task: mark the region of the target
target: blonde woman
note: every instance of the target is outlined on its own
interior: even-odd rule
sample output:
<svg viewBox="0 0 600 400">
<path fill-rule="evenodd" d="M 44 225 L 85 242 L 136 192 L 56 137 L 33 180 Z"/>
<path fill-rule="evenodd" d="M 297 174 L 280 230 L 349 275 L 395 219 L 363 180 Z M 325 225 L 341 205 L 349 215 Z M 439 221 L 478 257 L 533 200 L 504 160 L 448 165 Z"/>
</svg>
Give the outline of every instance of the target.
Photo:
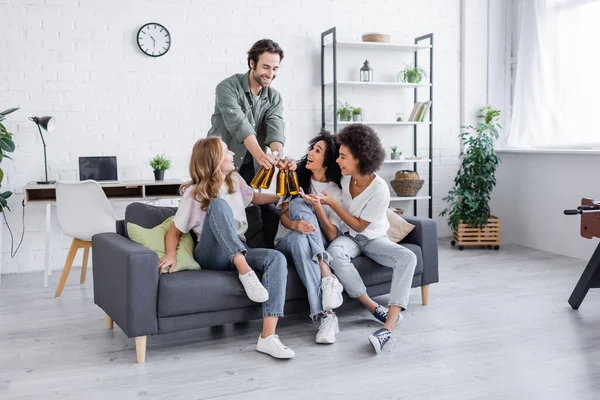
<svg viewBox="0 0 600 400">
<path fill-rule="evenodd" d="M 183 186 L 183 195 L 172 225 L 165 238 L 166 256 L 159 261 L 159 269 L 162 273 L 172 270 L 176 264 L 176 250 L 181 234 L 193 230 L 199 238 L 193 256 L 203 268 L 224 271 L 237 270 L 241 282 L 249 298 L 253 301 L 263 304 L 263 328 L 257 344 L 257 351 L 265 353 L 277 358 L 291 358 L 295 355 L 293 351 L 282 344 L 275 332 L 278 318 L 283 316 L 287 279 L 287 262 L 282 253 L 271 249 L 248 248 L 245 242 L 244 235 L 248 227 L 245 210 L 250 204 L 261 205 L 279 202 L 279 197 L 271 194 L 255 193 L 234 169 L 234 153 L 228 149 L 225 143 L 219 137 L 207 137 L 199 140 L 195 143 L 190 160 L 190 181 Z M 258 279 L 254 270 L 262 271 L 264 287 Z"/>
</svg>

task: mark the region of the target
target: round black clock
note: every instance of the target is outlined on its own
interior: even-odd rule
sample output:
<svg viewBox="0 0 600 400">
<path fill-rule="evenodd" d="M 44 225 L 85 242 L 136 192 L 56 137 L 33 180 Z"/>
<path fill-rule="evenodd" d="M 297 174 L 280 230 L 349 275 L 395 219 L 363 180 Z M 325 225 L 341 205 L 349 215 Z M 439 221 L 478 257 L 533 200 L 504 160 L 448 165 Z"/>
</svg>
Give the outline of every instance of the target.
<svg viewBox="0 0 600 400">
<path fill-rule="evenodd" d="M 150 57 L 159 57 L 167 53 L 171 45 L 171 36 L 168 30 L 163 25 L 154 22 L 150 22 L 143 25 L 139 30 L 137 36 L 137 43 L 140 50 Z"/>
</svg>

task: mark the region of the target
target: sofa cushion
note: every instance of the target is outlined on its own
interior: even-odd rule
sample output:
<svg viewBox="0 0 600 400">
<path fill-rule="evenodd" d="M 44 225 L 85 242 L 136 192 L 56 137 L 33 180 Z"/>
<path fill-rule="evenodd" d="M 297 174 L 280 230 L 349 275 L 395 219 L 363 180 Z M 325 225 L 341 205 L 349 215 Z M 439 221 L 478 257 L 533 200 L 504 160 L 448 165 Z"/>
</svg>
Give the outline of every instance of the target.
<svg viewBox="0 0 600 400">
<path fill-rule="evenodd" d="M 399 215 L 394 212 L 392 208 L 388 208 L 386 211 L 386 215 L 388 219 L 389 223 L 389 227 L 387 231 L 387 235 L 390 240 L 395 243 L 398 243 L 404 239 L 408 234 L 414 230 L 415 225 L 411 224 L 406 221 Z"/>
<path fill-rule="evenodd" d="M 364 256 L 360 256 L 353 259 L 352 261 L 362 278 L 364 283 L 367 287 L 391 281 L 393 271 L 392 268 L 385 267 Z M 423 273 L 423 259 L 421 249 L 419 246 L 412 244 L 403 244 L 403 246 L 411 250 L 417 257 L 417 264 L 414 275 L 419 275 Z"/>
<path fill-rule="evenodd" d="M 162 274 L 159 279 L 158 302 L 158 317 L 166 317 L 205 312 L 229 310 L 246 307 L 260 306 L 260 304 L 249 300 L 238 277 L 237 271 L 217 271 L 204 269 L 200 271 L 186 271 L 170 274 Z M 289 268 L 286 301 L 307 298 L 306 290 L 295 270 Z M 260 279 L 262 274 L 257 273 Z"/>
<path fill-rule="evenodd" d="M 135 202 L 130 204 L 126 207 L 124 219 L 125 227 L 125 232 L 128 238 L 129 236 L 127 229 L 127 224 L 132 223 L 145 228 L 150 229 L 160 224 L 168 218 L 175 215 L 177 208 L 175 207 L 154 206 L 139 202 Z"/>
<path fill-rule="evenodd" d="M 129 237 L 132 241 L 136 242 L 157 253 L 159 260 L 166 255 L 165 246 L 165 237 L 173 223 L 173 217 L 168 217 L 164 222 L 152 228 L 145 228 L 131 222 L 127 224 L 127 229 Z M 172 272 L 176 272 L 184 270 L 200 270 L 201 268 L 195 259 L 193 254 L 195 245 L 192 235 L 188 232 L 180 236 L 176 251 L 176 263 L 175 268 L 168 271 Z"/>
</svg>

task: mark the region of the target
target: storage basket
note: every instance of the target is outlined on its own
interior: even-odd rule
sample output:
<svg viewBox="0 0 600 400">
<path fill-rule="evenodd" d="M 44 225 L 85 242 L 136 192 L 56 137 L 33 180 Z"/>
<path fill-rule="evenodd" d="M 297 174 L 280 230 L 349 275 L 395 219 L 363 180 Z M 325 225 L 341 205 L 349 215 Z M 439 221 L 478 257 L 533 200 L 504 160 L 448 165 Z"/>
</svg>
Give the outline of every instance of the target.
<svg viewBox="0 0 600 400">
<path fill-rule="evenodd" d="M 388 43 L 390 40 L 390 35 L 385 34 L 373 33 L 362 34 L 362 41 L 365 42 L 371 42 Z"/>
<path fill-rule="evenodd" d="M 422 187 L 424 183 L 424 180 L 420 179 L 418 174 L 416 171 L 406 170 L 396 172 L 395 179 L 390 182 L 393 189 L 399 197 L 412 197 L 416 196 L 418 192 Z"/>
</svg>

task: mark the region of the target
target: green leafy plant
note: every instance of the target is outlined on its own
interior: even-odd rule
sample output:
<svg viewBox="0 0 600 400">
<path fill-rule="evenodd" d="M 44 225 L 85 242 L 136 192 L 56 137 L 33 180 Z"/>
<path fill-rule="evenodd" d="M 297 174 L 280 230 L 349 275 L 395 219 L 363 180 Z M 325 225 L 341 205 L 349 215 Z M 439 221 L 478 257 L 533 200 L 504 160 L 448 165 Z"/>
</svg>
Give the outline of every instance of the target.
<svg viewBox="0 0 600 400">
<path fill-rule="evenodd" d="M 426 71 L 420 67 L 416 66 L 411 68 L 407 68 L 401 71 L 398 76 L 402 82 L 413 83 L 420 83 L 423 77 L 427 75 Z"/>
<path fill-rule="evenodd" d="M 338 101 L 337 114 L 339 117 L 340 121 L 351 121 L 355 108 L 348 103 L 346 102 L 342 103 Z M 334 108 L 332 104 L 329 108 L 330 110 Z"/>
<path fill-rule="evenodd" d="M 397 146 L 391 146 L 391 149 L 393 153 L 396 153 L 397 150 Z"/>
<path fill-rule="evenodd" d="M 166 170 L 170 168 L 171 164 L 170 160 L 161 155 L 157 155 L 152 159 L 150 161 L 150 166 L 156 171 Z"/>
<path fill-rule="evenodd" d="M 11 153 L 15 151 L 15 146 L 14 142 L 12 138 L 13 134 L 9 132 L 6 128 L 2 123 L 5 119 L 7 115 L 13 112 L 18 110 L 20 108 L 13 108 L 0 112 L 0 163 L 4 158 L 13 159 L 6 153 Z M 8 191 L 0 191 L 0 212 L 3 212 L 4 208 L 8 209 L 10 212 L 10 207 L 8 206 L 7 199 L 12 196 L 12 192 Z M 4 172 L 0 167 L 0 189 L 1 187 L 4 176 Z"/>
<path fill-rule="evenodd" d="M 360 107 L 356 107 L 354 108 L 353 109 L 352 114 L 355 115 L 361 115 L 362 111 Z"/>
<path fill-rule="evenodd" d="M 478 117 L 479 121 L 476 126 L 462 127 L 469 130 L 459 135 L 463 146 L 459 156 L 461 164 L 454 180 L 454 186 L 442 200 L 450 205 L 438 215 L 442 216 L 449 215 L 448 224 L 457 231 L 459 223 L 464 223 L 472 227 L 482 228 L 491 216 L 489 204 L 492 191 L 496 184 L 495 173 L 500 160 L 494 149 L 494 141 L 498 139 L 498 129 L 503 127 L 497 122 L 501 111 L 493 109 L 488 106 L 479 110 Z"/>
</svg>

